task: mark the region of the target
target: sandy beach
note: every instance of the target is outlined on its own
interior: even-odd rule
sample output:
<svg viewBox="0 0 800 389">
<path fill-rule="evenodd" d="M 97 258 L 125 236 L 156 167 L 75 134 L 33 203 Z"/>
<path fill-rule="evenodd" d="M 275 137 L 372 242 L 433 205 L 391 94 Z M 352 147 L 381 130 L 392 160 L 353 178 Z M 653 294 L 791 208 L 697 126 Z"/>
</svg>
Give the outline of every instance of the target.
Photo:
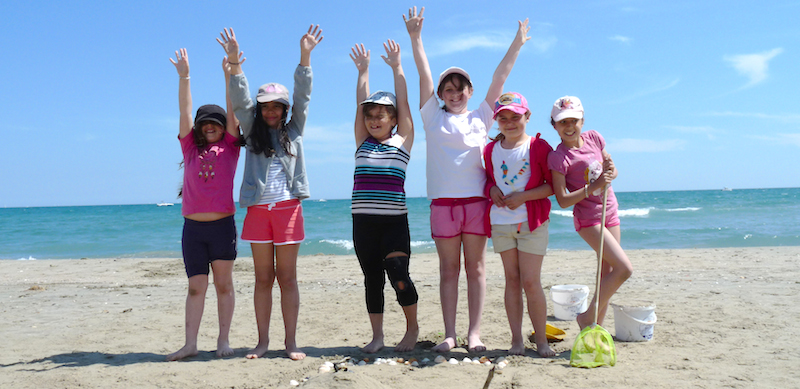
<svg viewBox="0 0 800 389">
<path fill-rule="evenodd" d="M 412 255 L 411 273 L 420 294 L 419 317 L 422 332 L 416 349 L 409 353 L 394 353 L 392 346 L 404 335 L 404 319 L 388 285 L 385 321 L 387 348 L 373 356 L 358 351 L 370 340 L 370 329 L 363 298 L 362 276 L 355 256 L 303 256 L 298 261 L 301 304 L 297 343 L 309 354 L 305 360 L 294 362 L 283 355 L 283 325 L 277 298 L 273 307 L 270 352 L 258 360 L 246 360 L 243 355 L 257 342 L 252 293 L 254 280 L 251 257 L 237 259 L 234 276 L 237 302 L 231 335 L 235 356 L 218 360 L 214 355 L 217 333 L 215 292 L 210 287 L 199 341 L 200 355 L 180 362 L 164 362 L 165 355 L 183 346 L 183 311 L 187 284 L 181 259 L 112 259 L 0 261 L 0 388 L 238 388 L 289 387 L 292 379 L 309 388 L 482 388 L 491 367 L 471 364 L 431 363 L 418 368 L 405 365 L 371 364 L 331 373 L 317 372 L 324 361 L 371 358 L 436 358 L 429 348 L 441 338 L 443 329 L 438 293 L 438 261 L 435 254 Z M 800 338 L 794 332 L 800 317 L 798 269 L 800 247 L 744 248 L 628 251 L 635 272 L 612 302 L 645 301 L 656 304 L 657 322 L 650 342 L 617 342 L 617 366 L 583 370 L 569 367 L 570 349 L 579 330 L 575 322 L 554 320 L 549 287 L 560 284 L 584 284 L 594 288 L 594 254 L 589 251 L 555 251 L 546 255 L 541 279 L 548 298 L 548 322 L 566 331 L 566 340 L 552 345 L 559 355 L 552 359 L 539 358 L 528 342 L 527 355 L 506 357 L 509 365 L 491 379 L 490 388 L 523 388 L 541 386 L 564 388 L 607 387 L 797 387 L 800 383 Z M 449 359 L 486 356 L 493 360 L 505 356 L 511 339 L 503 303 L 503 272 L 499 256 L 491 252 L 487 256 L 487 291 L 481 336 L 489 351 L 474 355 L 459 347 L 444 356 Z M 466 284 L 462 273 L 457 331 L 464 337 L 467 327 Z M 614 313 L 610 308 L 604 327 L 614 335 Z M 531 324 L 526 318 L 523 329 L 530 332 Z"/>
</svg>

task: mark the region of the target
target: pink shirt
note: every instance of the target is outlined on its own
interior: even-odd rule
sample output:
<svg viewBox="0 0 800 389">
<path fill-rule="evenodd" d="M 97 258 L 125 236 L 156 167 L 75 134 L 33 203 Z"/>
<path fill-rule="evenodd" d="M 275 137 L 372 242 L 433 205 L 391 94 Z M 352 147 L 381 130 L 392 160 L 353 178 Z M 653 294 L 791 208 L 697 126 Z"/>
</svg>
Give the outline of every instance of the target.
<svg viewBox="0 0 800 389">
<path fill-rule="evenodd" d="M 603 172 L 603 157 L 602 152 L 605 146 L 605 141 L 598 132 L 591 130 L 580 134 L 585 144 L 579 148 L 568 148 L 561 144 L 548 156 L 548 167 L 552 170 L 560 173 L 565 176 L 567 190 L 571 192 L 582 188 L 587 184 L 592 184 Z M 598 189 L 583 200 L 574 205 L 573 214 L 575 218 L 586 220 L 599 220 L 602 215 L 602 189 Z M 611 215 L 616 213 L 618 206 L 617 201 L 612 188 L 609 186 L 607 204 L 607 213 Z"/>
<path fill-rule="evenodd" d="M 182 215 L 186 216 L 191 214 L 205 212 L 235 213 L 235 207 L 233 199 L 233 183 L 240 150 L 238 139 L 225 132 L 223 138 L 214 144 L 208 145 L 202 150 L 198 149 L 194 143 L 194 139 L 191 133 L 180 140 L 182 150 L 184 158 L 184 174 L 182 196 Z"/>
</svg>

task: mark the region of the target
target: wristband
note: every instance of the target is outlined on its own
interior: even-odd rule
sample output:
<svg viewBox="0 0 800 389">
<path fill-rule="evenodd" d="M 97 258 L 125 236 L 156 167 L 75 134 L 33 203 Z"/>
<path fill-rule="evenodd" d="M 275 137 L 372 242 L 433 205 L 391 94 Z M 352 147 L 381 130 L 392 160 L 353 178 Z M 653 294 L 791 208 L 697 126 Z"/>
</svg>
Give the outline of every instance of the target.
<svg viewBox="0 0 800 389">
<path fill-rule="evenodd" d="M 240 62 L 227 62 L 231 65 L 239 65 L 242 63 Z"/>
<path fill-rule="evenodd" d="M 182 77 L 181 75 L 180 79 L 185 80 L 189 80 L 190 78 L 190 76 Z"/>
<path fill-rule="evenodd" d="M 588 185 L 587 183 L 584 187 L 585 198 L 588 198 L 589 196 L 588 189 Z"/>
</svg>

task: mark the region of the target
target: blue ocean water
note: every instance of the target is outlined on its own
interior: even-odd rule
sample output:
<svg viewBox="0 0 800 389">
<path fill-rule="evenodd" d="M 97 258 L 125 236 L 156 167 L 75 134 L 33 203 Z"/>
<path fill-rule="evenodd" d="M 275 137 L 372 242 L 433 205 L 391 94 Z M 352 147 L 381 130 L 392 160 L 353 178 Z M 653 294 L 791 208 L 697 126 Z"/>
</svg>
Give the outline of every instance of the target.
<svg viewBox="0 0 800 389">
<path fill-rule="evenodd" d="M 775 246 L 800 246 L 800 188 L 757 189 L 656 192 L 617 192 L 622 226 L 622 244 L 625 249 L 654 249 Z M 169 208 L 148 204 L 139 205 L 14 208 L 0 208 L 0 259 L 56 259 L 79 258 L 181 257 L 182 220 L 179 203 Z M 303 202 L 307 238 L 300 248 L 300 255 L 325 254 L 354 254 L 349 200 L 308 200 Z M 589 249 L 573 229 L 570 209 L 560 209 L 554 199 L 550 228 L 549 250 Z M 408 203 L 413 252 L 436 252 L 429 230 L 429 201 L 424 198 L 409 198 Z M 239 256 L 251 256 L 249 244 L 239 242 Z M 235 217 L 240 231 L 246 211 L 240 208 Z"/>
</svg>

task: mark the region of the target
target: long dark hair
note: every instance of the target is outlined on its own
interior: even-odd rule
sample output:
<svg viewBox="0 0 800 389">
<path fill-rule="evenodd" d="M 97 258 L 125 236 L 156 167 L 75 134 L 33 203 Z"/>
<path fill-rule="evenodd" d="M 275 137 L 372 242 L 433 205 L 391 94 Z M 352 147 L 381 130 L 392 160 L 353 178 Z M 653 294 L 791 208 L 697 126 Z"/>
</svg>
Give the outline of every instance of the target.
<svg viewBox="0 0 800 389">
<path fill-rule="evenodd" d="M 289 107 L 285 105 L 280 123 L 277 129 L 270 128 L 266 123 L 262 115 L 262 107 L 265 103 L 258 102 L 255 108 L 255 118 L 250 133 L 246 139 L 246 144 L 250 147 L 251 151 L 257 154 L 263 154 L 267 157 L 272 157 L 275 153 L 276 145 L 273 145 L 269 131 L 274 130 L 279 131 L 278 138 L 281 147 L 287 155 L 293 156 L 290 145 L 291 143 L 286 126 L 286 121 L 288 114 Z"/>
</svg>

